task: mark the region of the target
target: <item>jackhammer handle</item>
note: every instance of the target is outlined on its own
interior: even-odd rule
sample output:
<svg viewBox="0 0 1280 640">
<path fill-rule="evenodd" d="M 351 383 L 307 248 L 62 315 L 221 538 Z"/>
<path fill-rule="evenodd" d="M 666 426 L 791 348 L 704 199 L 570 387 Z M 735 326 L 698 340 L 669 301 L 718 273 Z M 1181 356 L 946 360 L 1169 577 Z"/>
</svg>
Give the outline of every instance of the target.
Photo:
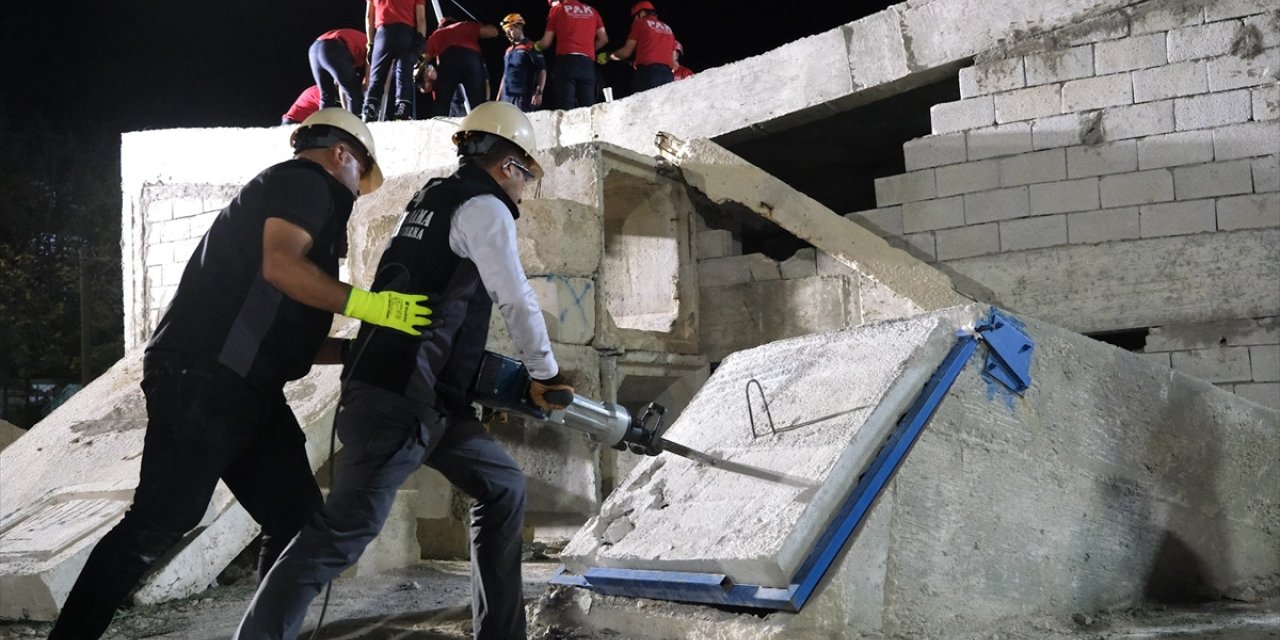
<svg viewBox="0 0 1280 640">
<path fill-rule="evenodd" d="M 554 406 L 559 406 L 566 407 L 573 403 L 575 396 L 574 391 L 564 390 L 551 390 L 544 393 L 542 398 Z"/>
</svg>

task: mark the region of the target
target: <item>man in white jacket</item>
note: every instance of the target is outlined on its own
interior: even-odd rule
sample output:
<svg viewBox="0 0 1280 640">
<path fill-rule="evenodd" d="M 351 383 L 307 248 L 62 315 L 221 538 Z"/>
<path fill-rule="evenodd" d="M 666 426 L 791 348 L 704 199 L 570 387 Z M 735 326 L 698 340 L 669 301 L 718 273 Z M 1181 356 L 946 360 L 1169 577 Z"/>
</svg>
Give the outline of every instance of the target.
<svg viewBox="0 0 1280 640">
<path fill-rule="evenodd" d="M 237 632 L 237 639 L 296 638 L 309 604 L 328 582 L 356 561 L 384 523 L 399 485 L 421 464 L 429 465 L 475 499 L 471 522 L 474 638 L 511 640 L 526 637 L 520 562 L 521 530 L 525 504 L 525 477 L 515 462 L 485 431 L 466 396 L 484 352 L 491 309 L 495 303 L 532 378 L 532 399 L 544 409 L 564 408 L 547 401 L 547 391 L 573 391 L 560 374 L 538 304 L 519 259 L 514 225 L 524 188 L 543 174 L 531 151 L 536 145 L 529 119 L 515 107 L 498 101 L 479 105 L 463 120 L 454 140 L 460 156 L 460 169 L 447 178 L 430 180 L 410 201 L 396 233 L 381 259 L 372 290 L 390 289 L 412 293 L 432 292 L 433 323 L 420 339 L 364 324 L 344 366 L 345 385 L 336 427 L 344 444 L 331 491 L 323 509 L 298 533 L 261 585 Z"/>
</svg>

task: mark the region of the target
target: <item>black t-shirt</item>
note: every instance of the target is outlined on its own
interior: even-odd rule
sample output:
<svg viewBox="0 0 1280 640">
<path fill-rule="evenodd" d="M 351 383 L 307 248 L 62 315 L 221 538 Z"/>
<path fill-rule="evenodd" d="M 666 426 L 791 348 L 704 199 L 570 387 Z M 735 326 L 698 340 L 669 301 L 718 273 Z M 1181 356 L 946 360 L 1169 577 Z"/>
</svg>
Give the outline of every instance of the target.
<svg viewBox="0 0 1280 640">
<path fill-rule="evenodd" d="M 189 260 L 174 297 L 160 321 L 146 350 L 174 351 L 216 361 L 263 389 L 279 389 L 285 382 L 305 376 L 332 323 L 332 313 L 297 303 L 266 282 L 262 276 L 263 231 L 267 217 L 281 218 L 308 231 L 314 243 L 306 257 L 327 274 L 336 277 L 347 223 L 355 200 L 349 190 L 313 161 L 296 159 L 270 167 L 251 180 L 219 214 Z"/>
</svg>

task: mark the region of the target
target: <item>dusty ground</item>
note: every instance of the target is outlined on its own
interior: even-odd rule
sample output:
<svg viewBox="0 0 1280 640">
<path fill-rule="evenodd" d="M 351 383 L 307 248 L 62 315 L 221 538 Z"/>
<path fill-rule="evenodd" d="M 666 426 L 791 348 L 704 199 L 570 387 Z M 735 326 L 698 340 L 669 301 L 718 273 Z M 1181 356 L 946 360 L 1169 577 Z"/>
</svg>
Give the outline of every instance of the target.
<svg viewBox="0 0 1280 640">
<path fill-rule="evenodd" d="M 335 584 L 322 632 L 316 637 L 328 640 L 464 640 L 469 638 L 469 568 L 466 562 L 433 562 L 369 577 L 343 580 Z M 1222 598 L 1194 606 L 1176 607 L 1159 606 L 1053 619 L 1031 620 L 1020 626 L 952 640 L 1138 640 L 1143 639 L 1280 640 L 1280 590 L 1269 587 L 1230 596 L 1253 600 L 1249 602 Z M 193 598 L 120 612 L 105 640 L 221 640 L 229 637 L 252 594 L 252 579 L 241 584 L 215 587 Z M 696 637 L 666 634 L 646 636 L 576 628 L 539 629 L 534 637 L 544 640 L 646 640 Z M 525 596 L 534 600 L 545 592 L 547 579 L 556 571 L 556 563 L 541 562 L 525 564 Z M 4 622 L 0 624 L 0 640 L 11 640 L 46 637 L 50 623 Z M 319 614 L 320 600 L 312 606 L 303 638 L 309 638 Z M 690 605 L 676 605 L 694 611 Z"/>
</svg>

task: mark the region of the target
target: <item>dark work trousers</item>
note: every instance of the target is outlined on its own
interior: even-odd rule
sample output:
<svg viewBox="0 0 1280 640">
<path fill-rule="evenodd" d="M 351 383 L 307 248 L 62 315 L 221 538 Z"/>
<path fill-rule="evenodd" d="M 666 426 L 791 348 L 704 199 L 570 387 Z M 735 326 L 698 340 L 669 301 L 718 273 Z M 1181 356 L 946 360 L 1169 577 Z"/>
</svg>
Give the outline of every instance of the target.
<svg viewBox="0 0 1280 640">
<path fill-rule="evenodd" d="M 526 638 L 520 558 L 521 534 L 526 499 L 524 474 L 510 456 L 471 415 L 464 419 L 445 418 L 403 397 L 370 385 L 352 382 L 344 393 L 336 427 L 344 446 L 338 454 L 333 485 L 323 509 L 310 519 L 279 559 L 257 591 L 234 638 L 239 640 L 296 639 L 309 605 L 325 585 L 358 560 L 368 543 L 377 535 L 390 511 L 397 489 L 422 463 L 439 471 L 451 483 L 476 500 L 471 510 L 472 606 L 475 639 L 484 640 L 513 640 Z"/>
<path fill-rule="evenodd" d="M 502 101 L 507 102 L 516 106 L 523 112 L 531 112 L 536 108 L 532 105 L 531 96 L 523 95 L 516 95 L 505 93 L 502 97 Z"/>
<path fill-rule="evenodd" d="M 552 87 L 555 100 L 554 108 L 568 109 L 594 105 L 596 96 L 596 76 L 595 61 L 585 56 L 573 54 L 556 56 L 553 72 Z"/>
<path fill-rule="evenodd" d="M 452 105 L 461 101 L 452 99 L 460 85 L 465 92 L 467 101 L 472 109 L 481 103 L 487 101 L 486 86 L 487 71 L 481 53 L 461 47 L 450 47 L 439 56 L 438 75 L 435 88 L 437 98 L 434 116 L 465 116 L 465 106 L 461 109 Z"/>
<path fill-rule="evenodd" d="M 377 114 L 381 107 L 383 93 L 389 77 L 394 74 L 394 81 L 390 97 L 392 101 L 413 104 L 414 96 L 413 69 L 422 40 L 420 35 L 413 26 L 401 23 L 383 24 L 376 30 L 372 51 L 372 57 L 366 102 L 368 111 Z"/>
<path fill-rule="evenodd" d="M 264 531 L 258 569 L 263 576 L 288 542 L 323 503 L 305 452 L 305 438 L 281 391 L 263 393 L 223 366 L 154 351 L 145 357 L 143 383 L 149 420 L 145 435 L 139 482 L 125 517 L 95 546 L 71 591 L 49 638 L 54 639 L 87 639 L 101 637 L 116 610 L 154 563 L 200 522 L 220 477 Z"/>
<path fill-rule="evenodd" d="M 348 111 L 356 115 L 361 115 L 363 110 L 364 94 L 361 80 L 355 69 L 355 62 L 352 58 L 350 52 L 342 41 L 337 39 L 315 40 L 308 51 L 311 68 L 315 83 L 320 89 L 322 108 L 338 107 L 340 103 L 336 86 L 340 86 L 349 103 Z"/>
<path fill-rule="evenodd" d="M 637 66 L 633 75 L 631 85 L 631 93 L 633 94 L 673 82 L 674 78 L 673 72 L 670 66 L 662 64 L 648 64 Z"/>
</svg>

